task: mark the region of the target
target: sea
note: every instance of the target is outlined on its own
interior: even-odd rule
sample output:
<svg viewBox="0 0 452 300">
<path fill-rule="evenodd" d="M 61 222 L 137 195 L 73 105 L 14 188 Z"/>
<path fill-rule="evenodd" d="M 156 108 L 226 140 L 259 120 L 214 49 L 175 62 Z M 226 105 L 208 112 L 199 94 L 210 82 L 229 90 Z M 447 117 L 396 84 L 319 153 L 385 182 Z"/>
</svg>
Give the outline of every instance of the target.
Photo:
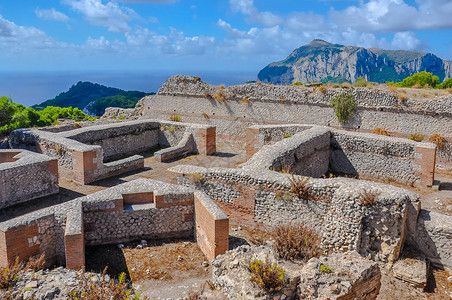
<svg viewBox="0 0 452 300">
<path fill-rule="evenodd" d="M 177 74 L 196 76 L 200 76 L 203 81 L 215 85 L 225 85 L 242 84 L 249 80 L 256 80 L 257 75 L 257 71 L 242 72 L 220 71 L 179 71 L 181 72 L 170 71 L 136 72 L 128 71 L 90 71 L 88 72 L 76 71 L 47 72 L 0 72 L 0 96 L 8 96 L 15 102 L 28 107 L 45 101 L 53 98 L 62 92 L 68 91 L 70 87 L 80 81 L 87 81 L 125 90 L 135 90 L 149 93 L 158 91 L 162 84 L 170 77 Z"/>
</svg>

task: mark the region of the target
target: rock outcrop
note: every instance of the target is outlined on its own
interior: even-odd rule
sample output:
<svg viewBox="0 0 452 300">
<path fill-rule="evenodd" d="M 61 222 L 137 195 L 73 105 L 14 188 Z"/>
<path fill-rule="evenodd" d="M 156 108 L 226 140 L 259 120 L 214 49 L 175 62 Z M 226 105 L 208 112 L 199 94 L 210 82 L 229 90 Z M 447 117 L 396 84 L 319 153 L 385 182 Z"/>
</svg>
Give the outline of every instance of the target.
<svg viewBox="0 0 452 300">
<path fill-rule="evenodd" d="M 372 82 L 401 81 L 406 77 L 422 71 L 431 72 L 442 80 L 452 77 L 452 62 L 443 60 L 433 54 L 416 51 L 392 50 L 384 50 L 377 48 L 366 49 L 361 47 L 347 46 L 336 44 L 331 44 L 321 40 L 314 40 L 309 44 L 296 49 L 284 60 L 270 64 L 260 71 L 258 75 L 259 80 L 276 84 L 290 84 L 296 81 L 305 83 L 310 81 L 335 82 L 349 81 L 354 82 L 361 76 Z"/>
</svg>

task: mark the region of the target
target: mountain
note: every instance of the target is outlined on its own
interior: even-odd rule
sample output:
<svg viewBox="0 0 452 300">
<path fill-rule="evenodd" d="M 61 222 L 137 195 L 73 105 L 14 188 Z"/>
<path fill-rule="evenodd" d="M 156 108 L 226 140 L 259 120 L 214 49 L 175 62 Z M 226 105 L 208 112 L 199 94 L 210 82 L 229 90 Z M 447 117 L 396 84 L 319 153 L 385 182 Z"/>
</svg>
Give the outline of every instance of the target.
<svg viewBox="0 0 452 300">
<path fill-rule="evenodd" d="M 33 108 L 38 109 L 44 108 L 48 106 L 69 107 L 76 107 L 88 113 L 96 115 L 102 115 L 104 112 L 106 107 L 112 106 L 126 108 L 134 107 L 135 105 L 140 99 L 149 94 L 147 93 L 136 91 L 126 91 L 116 88 L 109 87 L 95 83 L 79 81 L 77 84 L 73 85 L 67 92 L 63 92 L 54 98 L 47 100 L 40 104 L 33 106 Z"/>
<path fill-rule="evenodd" d="M 296 49 L 284 60 L 272 63 L 267 66 L 259 72 L 258 79 L 263 82 L 278 84 L 290 84 L 296 81 L 305 83 L 314 81 L 329 82 L 341 82 L 346 81 L 355 82 L 361 76 L 369 81 L 382 83 L 388 81 L 400 81 L 409 76 L 422 71 L 430 72 L 439 77 L 440 81 L 452 77 L 452 62 L 441 59 L 434 54 L 416 51 L 394 50 L 385 50 L 378 48 L 366 48 L 333 44 L 320 40 L 314 40 L 309 44 Z"/>
</svg>

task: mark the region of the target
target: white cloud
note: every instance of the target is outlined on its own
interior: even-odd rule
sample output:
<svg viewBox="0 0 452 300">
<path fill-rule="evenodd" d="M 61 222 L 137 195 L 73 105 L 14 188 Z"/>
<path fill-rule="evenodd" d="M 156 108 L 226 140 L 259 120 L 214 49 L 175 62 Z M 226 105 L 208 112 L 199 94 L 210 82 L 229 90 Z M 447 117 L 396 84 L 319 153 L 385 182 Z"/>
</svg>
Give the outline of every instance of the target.
<svg viewBox="0 0 452 300">
<path fill-rule="evenodd" d="M 131 46 L 140 47 L 144 47 L 146 46 L 157 50 L 163 54 L 195 55 L 200 55 L 205 53 L 207 48 L 215 45 L 215 37 L 199 36 L 195 36 L 189 37 L 185 36 L 183 32 L 179 31 L 174 28 L 170 28 L 170 33 L 167 35 L 161 35 L 149 30 L 148 28 L 137 27 L 137 29 L 132 32 L 126 33 L 127 44 Z"/>
<path fill-rule="evenodd" d="M 262 12 L 257 9 L 254 5 L 254 0 L 229 0 L 230 5 L 231 9 L 235 12 L 239 12 L 248 16 L 250 21 L 270 27 L 278 25 L 284 22 L 282 18 L 270 12 L 266 11 Z"/>
<path fill-rule="evenodd" d="M 34 27 L 19 26 L 14 23 L 10 21 L 5 19 L 0 15 L 0 44 L 4 46 L 3 49 L 7 49 L 14 53 L 14 51 L 21 51 L 30 48 L 41 48 L 52 47 L 57 46 L 58 43 L 51 38 L 44 32 Z"/>
<path fill-rule="evenodd" d="M 35 11 L 35 13 L 39 18 L 47 20 L 52 20 L 65 22 L 69 21 L 69 17 L 63 13 L 55 10 L 54 8 L 48 9 L 42 9 L 36 8 Z"/>
<path fill-rule="evenodd" d="M 66 3 L 74 10 L 83 14 L 86 19 L 93 25 L 106 27 L 109 31 L 118 32 L 126 32 L 131 29 L 128 23 L 135 18 L 139 18 L 137 13 L 132 9 L 125 7 L 121 7 L 115 2 L 108 2 L 103 4 L 102 0 L 66 0 Z"/>
<path fill-rule="evenodd" d="M 421 45 L 421 42 L 413 32 L 399 32 L 395 34 L 393 39 L 391 45 L 393 49 L 398 49 L 415 50 L 419 49 Z"/>
<path fill-rule="evenodd" d="M 361 2 L 359 6 L 348 6 L 345 10 L 339 11 L 331 9 L 329 13 L 330 18 L 340 26 L 350 27 L 358 31 L 373 32 L 396 32 L 417 30 L 440 29 L 450 28 L 452 25 L 452 1 L 448 0 L 417 0 L 417 6 L 408 4 L 401 0 L 370 0 L 372 1 Z"/>
</svg>

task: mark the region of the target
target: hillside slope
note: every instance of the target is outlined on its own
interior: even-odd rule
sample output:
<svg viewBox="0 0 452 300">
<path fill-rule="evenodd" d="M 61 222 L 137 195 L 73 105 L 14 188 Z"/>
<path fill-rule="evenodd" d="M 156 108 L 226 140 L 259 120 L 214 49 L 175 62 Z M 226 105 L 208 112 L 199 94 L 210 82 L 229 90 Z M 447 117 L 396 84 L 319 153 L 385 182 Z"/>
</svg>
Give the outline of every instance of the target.
<svg viewBox="0 0 452 300">
<path fill-rule="evenodd" d="M 138 91 L 125 91 L 121 89 L 109 87 L 95 83 L 78 81 L 78 83 L 74 85 L 67 91 L 61 93 L 57 96 L 33 107 L 37 109 L 44 108 L 48 106 L 69 107 L 76 107 L 88 113 L 99 116 L 103 114 L 106 107 L 112 106 L 124 108 L 134 107 L 137 102 L 143 97 L 150 94 Z"/>
<path fill-rule="evenodd" d="M 366 48 L 333 44 L 320 40 L 314 40 L 309 44 L 296 49 L 284 60 L 270 64 L 259 72 L 258 77 L 260 81 L 278 84 L 290 84 L 295 81 L 306 82 L 312 81 L 333 82 L 341 82 L 346 81 L 355 82 L 361 76 L 372 82 L 399 81 L 420 71 L 427 71 L 439 76 L 440 81 L 452 77 L 452 62 L 441 59 L 433 54 L 416 51 L 394 50 L 385 50 L 377 48 Z"/>
</svg>

